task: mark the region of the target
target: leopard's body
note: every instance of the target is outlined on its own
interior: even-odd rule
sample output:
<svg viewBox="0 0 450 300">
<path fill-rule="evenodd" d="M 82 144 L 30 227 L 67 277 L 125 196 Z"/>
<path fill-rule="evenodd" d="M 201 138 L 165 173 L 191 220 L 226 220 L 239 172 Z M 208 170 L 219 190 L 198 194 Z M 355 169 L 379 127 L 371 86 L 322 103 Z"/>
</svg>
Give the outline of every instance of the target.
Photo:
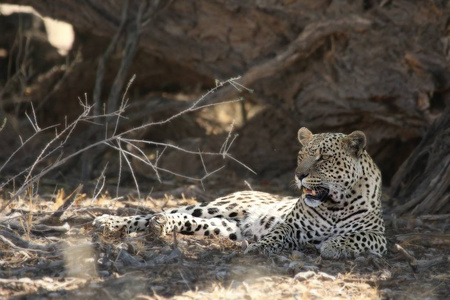
<svg viewBox="0 0 450 300">
<path fill-rule="evenodd" d="M 313 135 L 307 128 L 300 128 L 298 137 L 303 147 L 299 153 L 295 179 L 297 186 L 304 189 L 300 198 L 284 197 L 261 192 L 248 191 L 235 193 L 215 200 L 211 202 L 177 208 L 160 214 L 142 216 L 120 217 L 105 215 L 96 218 L 94 224 L 114 230 L 125 228 L 129 232 L 150 230 L 156 230 L 163 234 L 176 230 L 181 233 L 207 236 L 212 235 L 224 236 L 234 240 L 247 240 L 254 243 L 249 245 L 246 251 L 260 250 L 266 253 L 278 252 L 285 248 L 300 249 L 307 243 L 313 244 L 319 249 L 323 257 L 335 259 L 349 257 L 365 251 L 381 255 L 386 252 L 386 242 L 380 202 L 381 190 L 381 175 L 375 164 L 365 150 L 365 135 L 361 132 L 355 132 L 349 135 L 329 133 Z"/>
</svg>

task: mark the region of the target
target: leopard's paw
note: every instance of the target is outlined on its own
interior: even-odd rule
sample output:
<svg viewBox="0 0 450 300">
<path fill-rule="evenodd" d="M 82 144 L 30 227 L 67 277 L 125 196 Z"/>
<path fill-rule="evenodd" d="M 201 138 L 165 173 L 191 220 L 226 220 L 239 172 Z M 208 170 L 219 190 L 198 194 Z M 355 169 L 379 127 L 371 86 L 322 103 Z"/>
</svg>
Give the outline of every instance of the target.
<svg viewBox="0 0 450 300">
<path fill-rule="evenodd" d="M 326 259 L 333 260 L 337 260 L 343 258 L 343 259 L 356 257 L 355 256 L 355 252 L 350 249 L 348 249 L 344 246 L 330 242 L 327 241 L 322 244 L 322 246 L 320 250 L 321 256 Z"/>
<path fill-rule="evenodd" d="M 269 245 L 259 242 L 258 242 L 248 245 L 244 252 L 244 254 L 253 253 L 257 253 L 262 254 L 269 255 L 276 252 L 277 251 L 273 251 L 272 247 L 269 246 Z"/>
<path fill-rule="evenodd" d="M 92 224 L 97 230 L 103 230 L 116 231 L 121 229 L 126 224 L 123 220 L 123 217 L 114 216 L 105 214 L 103 215 L 95 218 Z"/>
<path fill-rule="evenodd" d="M 255 253 L 259 253 L 261 249 L 261 247 L 260 243 L 257 242 L 252 244 L 247 245 L 246 249 L 244 250 L 244 254 Z"/>
</svg>

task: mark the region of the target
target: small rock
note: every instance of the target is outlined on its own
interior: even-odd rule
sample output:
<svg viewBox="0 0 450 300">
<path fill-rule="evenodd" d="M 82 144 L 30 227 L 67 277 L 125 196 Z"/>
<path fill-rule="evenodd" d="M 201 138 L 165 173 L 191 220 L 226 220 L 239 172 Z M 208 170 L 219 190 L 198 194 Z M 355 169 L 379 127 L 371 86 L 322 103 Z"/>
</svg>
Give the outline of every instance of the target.
<svg viewBox="0 0 450 300">
<path fill-rule="evenodd" d="M 31 279 L 27 277 L 23 277 L 23 278 L 18 279 L 18 282 L 29 284 L 33 283 L 32 282 L 32 281 Z"/>
<path fill-rule="evenodd" d="M 61 294 L 57 292 L 51 292 L 47 294 L 47 297 L 50 298 L 60 298 L 61 296 Z"/>
<path fill-rule="evenodd" d="M 110 275 L 109 271 L 103 270 L 102 271 L 98 271 L 98 276 L 101 277 L 109 277 Z"/>
<path fill-rule="evenodd" d="M 236 256 L 236 251 L 235 253 L 234 251 L 229 254 L 223 256 L 220 260 L 221 263 L 230 263 L 232 259 L 232 258 Z"/>
<path fill-rule="evenodd" d="M 363 256 L 358 256 L 353 260 L 356 262 L 361 263 L 366 262 L 367 258 Z"/>
<path fill-rule="evenodd" d="M 317 271 L 320 269 L 316 266 L 312 265 L 306 265 L 301 268 L 308 271 Z"/>
<path fill-rule="evenodd" d="M 294 261 L 290 263 L 289 262 L 288 269 L 289 274 L 296 274 L 301 270 L 303 266 L 303 262 L 299 261 Z"/>
<path fill-rule="evenodd" d="M 177 243 L 178 243 L 178 247 L 183 247 L 181 248 L 186 247 L 188 246 L 188 242 L 185 240 L 178 240 Z"/>
<path fill-rule="evenodd" d="M 221 270 L 223 271 L 218 271 L 215 275 L 216 279 L 222 281 L 226 279 L 228 274 L 229 273 L 225 270 Z"/>
<path fill-rule="evenodd" d="M 295 280 L 302 281 L 306 280 L 314 276 L 316 273 L 312 271 L 308 271 L 304 272 L 301 272 L 296 274 L 294 277 Z"/>
<path fill-rule="evenodd" d="M 177 247 L 176 249 L 175 249 L 168 255 L 167 259 L 170 260 L 175 260 L 181 258 L 183 254 L 182 253 Z"/>
<path fill-rule="evenodd" d="M 380 290 L 380 294 L 383 296 L 387 296 L 388 298 L 392 298 L 393 291 L 391 289 L 387 288 Z"/>
<path fill-rule="evenodd" d="M 157 285 L 153 285 L 152 287 L 151 285 L 151 289 L 156 292 L 158 292 L 162 291 L 166 289 L 164 286 Z"/>
<path fill-rule="evenodd" d="M 282 255 L 275 255 L 273 256 L 275 261 L 278 263 L 283 263 L 292 261 L 287 257 Z"/>
<path fill-rule="evenodd" d="M 385 269 L 386 270 L 383 270 L 379 277 L 380 280 L 387 280 L 391 278 L 392 278 L 392 274 L 389 270 Z"/>
<path fill-rule="evenodd" d="M 161 253 L 167 253 L 172 251 L 172 247 L 168 245 L 164 246 L 161 250 Z"/>
<path fill-rule="evenodd" d="M 303 267 L 303 263 L 299 261 L 294 261 L 290 263 L 289 266 L 290 270 L 292 268 L 296 268 L 296 267 L 300 268 Z"/>
<path fill-rule="evenodd" d="M 291 255 L 291 259 L 294 260 L 300 260 L 305 258 L 305 254 L 302 252 L 295 250 L 293 250 Z"/>
<path fill-rule="evenodd" d="M 324 272 L 319 272 L 318 274 L 323 280 L 327 280 L 332 281 L 336 280 L 336 277 L 331 275 Z"/>
</svg>

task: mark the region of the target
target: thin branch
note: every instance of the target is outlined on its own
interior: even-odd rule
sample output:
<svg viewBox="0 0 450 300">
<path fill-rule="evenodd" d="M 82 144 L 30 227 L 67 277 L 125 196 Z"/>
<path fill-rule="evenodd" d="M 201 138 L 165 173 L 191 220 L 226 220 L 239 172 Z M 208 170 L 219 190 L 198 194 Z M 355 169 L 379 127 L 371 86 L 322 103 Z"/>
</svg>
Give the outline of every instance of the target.
<svg viewBox="0 0 450 300">
<path fill-rule="evenodd" d="M 95 105 L 94 111 L 94 115 L 96 116 L 100 115 L 101 100 L 100 99 L 103 80 L 105 69 L 106 63 L 111 55 L 116 46 L 120 36 L 122 35 L 127 18 L 129 1 L 128 0 L 124 0 L 123 5 L 121 17 L 119 26 L 108 47 L 103 55 L 99 61 L 97 69 L 96 79 L 93 96 L 93 100 Z"/>
<path fill-rule="evenodd" d="M 130 87 L 134 81 L 136 77 L 135 73 L 130 80 L 129 80 L 124 93 L 123 94 L 123 95 L 120 107 L 119 107 L 117 116 L 114 130 L 112 136 L 116 135 L 118 128 L 119 123 L 121 115 L 125 110 L 127 107 L 128 99 L 125 98 L 128 93 L 128 91 Z"/>
<path fill-rule="evenodd" d="M 91 200 L 91 204 L 93 204 L 97 199 L 97 198 L 103 190 L 105 186 L 105 183 L 106 179 L 105 174 L 108 164 L 109 163 L 106 163 L 98 179 L 97 179 L 93 194 L 94 194 L 93 198 Z M 100 180 L 101 181 L 101 185 L 100 188 L 98 188 Z M 97 190 L 98 189 L 98 192 Z"/>
<path fill-rule="evenodd" d="M 138 198 L 140 198 L 140 192 L 139 185 L 136 178 L 133 168 L 128 158 L 125 153 L 128 151 L 123 150 L 121 146 L 120 139 L 117 142 L 118 148 L 120 149 L 118 149 L 124 158 L 129 167 L 131 173 L 135 184 L 136 186 L 137 191 L 138 195 Z"/>
<path fill-rule="evenodd" d="M 117 103 L 127 73 L 130 67 L 137 50 L 137 46 L 139 42 L 141 33 L 141 28 L 142 16 L 148 4 L 147 1 L 140 1 L 140 5 L 137 13 L 135 22 L 130 22 L 127 27 L 126 43 L 122 60 L 119 69 L 116 74 L 108 99 L 107 104 L 107 112 L 111 112 L 116 111 L 117 107 Z"/>
<path fill-rule="evenodd" d="M 417 272 L 417 261 L 415 257 L 414 257 L 407 251 L 401 246 L 399 244 L 395 244 L 396 249 L 397 249 L 402 256 L 406 258 L 410 266 L 414 272 Z"/>
<path fill-rule="evenodd" d="M 45 253 L 53 252 L 57 249 L 55 244 L 45 245 L 41 245 L 32 243 L 24 240 L 18 236 L 16 235 L 11 231 L 5 228 L 0 230 L 0 238 L 4 243 L 17 250 L 24 250 L 24 249 L 32 251 L 37 251 Z"/>
<path fill-rule="evenodd" d="M 157 169 L 155 166 L 145 154 L 142 149 L 141 149 L 132 143 L 124 139 L 118 138 L 122 141 L 123 141 L 128 145 L 140 153 L 145 160 L 146 164 L 150 166 L 154 171 L 156 174 L 159 181 L 160 182 L 161 182 L 161 178 L 160 177 Z"/>
<path fill-rule="evenodd" d="M 21 146 L 18 147 L 8 158 L 3 164 L 0 168 L 0 173 L 4 168 L 10 161 L 24 146 L 41 132 L 46 131 L 52 128 L 59 126 L 59 124 L 56 125 L 54 125 L 44 128 L 43 130 L 42 128 L 40 132 L 35 132 L 28 138 L 24 141 L 21 142 Z"/>
<path fill-rule="evenodd" d="M 254 171 L 243 163 L 231 156 L 228 152 L 236 136 L 229 142 L 231 135 L 231 130 L 222 148 L 220 153 L 193 151 L 187 150 L 177 146 L 168 144 L 142 140 L 130 139 L 123 137 L 126 135 L 148 127 L 165 124 L 189 112 L 194 111 L 198 108 L 200 103 L 205 100 L 219 88 L 240 78 L 232 78 L 220 83 L 215 87 L 211 89 L 188 107 L 176 114 L 164 120 L 144 124 L 136 128 L 130 129 L 103 139 L 86 146 L 64 157 L 62 152 L 57 160 L 36 174 L 32 174 L 36 166 L 65 145 L 78 123 L 100 118 L 107 118 L 111 116 L 116 116 L 120 117 L 126 107 L 127 103 L 124 95 L 121 110 L 99 116 L 90 116 L 89 113 L 92 108 L 87 101 L 86 95 L 84 103 L 80 98 L 80 104 L 84 109 L 82 114 L 75 120 L 69 124 L 50 141 L 44 147 L 31 166 L 3 183 L 1 187 L 5 186 L 23 174 L 27 173 L 24 182 L 5 204 L 0 208 L 0 212 L 4 210 L 9 204 L 23 194 L 26 189 L 38 181 L 49 172 L 62 165 L 71 159 L 93 148 L 105 144 L 119 151 L 119 159 L 120 165 L 117 189 L 117 195 L 120 182 L 120 175 L 122 171 L 122 164 L 121 159 L 124 158 L 129 166 L 138 189 L 138 185 L 131 164 L 127 156 L 129 155 L 138 159 L 153 168 L 157 175 L 159 171 L 202 183 L 204 179 L 221 170 L 223 167 L 207 174 L 202 178 L 195 178 L 183 175 L 157 166 L 159 160 L 167 148 L 177 149 L 176 150 L 195 155 L 207 155 L 216 156 L 220 155 L 224 158 L 229 158 L 252 172 L 256 174 Z M 157 155 L 154 164 L 146 157 L 144 159 L 122 148 L 120 144 L 122 142 L 127 143 L 140 154 L 144 157 L 144 153 L 136 146 L 132 144 L 137 142 L 162 146 L 164 147 L 163 151 Z M 0 170 L 4 167 L 19 150 L 16 150 L 2 167 Z M 35 134 L 25 141 L 20 148 L 33 138 Z M 59 139 L 61 142 L 53 148 L 51 148 Z M 113 141 L 117 142 L 118 146 L 112 144 Z M 220 105 L 220 102 L 213 105 Z"/>
<path fill-rule="evenodd" d="M 72 206 L 83 187 L 83 186 L 81 183 L 66 199 L 62 205 L 53 213 L 51 217 L 60 219 L 62 215 L 66 212 L 68 208 Z"/>
</svg>

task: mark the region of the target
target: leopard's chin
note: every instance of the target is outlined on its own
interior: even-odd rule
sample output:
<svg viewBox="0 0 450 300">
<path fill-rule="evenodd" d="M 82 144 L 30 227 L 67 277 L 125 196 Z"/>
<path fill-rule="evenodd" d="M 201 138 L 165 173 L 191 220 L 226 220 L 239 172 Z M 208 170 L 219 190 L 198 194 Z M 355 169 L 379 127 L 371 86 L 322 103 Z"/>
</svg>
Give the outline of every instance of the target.
<svg viewBox="0 0 450 300">
<path fill-rule="evenodd" d="M 322 205 L 322 201 L 308 198 L 309 197 L 305 197 L 305 199 L 304 200 L 306 205 L 310 207 L 315 208 L 319 206 L 321 203 Z"/>
</svg>

